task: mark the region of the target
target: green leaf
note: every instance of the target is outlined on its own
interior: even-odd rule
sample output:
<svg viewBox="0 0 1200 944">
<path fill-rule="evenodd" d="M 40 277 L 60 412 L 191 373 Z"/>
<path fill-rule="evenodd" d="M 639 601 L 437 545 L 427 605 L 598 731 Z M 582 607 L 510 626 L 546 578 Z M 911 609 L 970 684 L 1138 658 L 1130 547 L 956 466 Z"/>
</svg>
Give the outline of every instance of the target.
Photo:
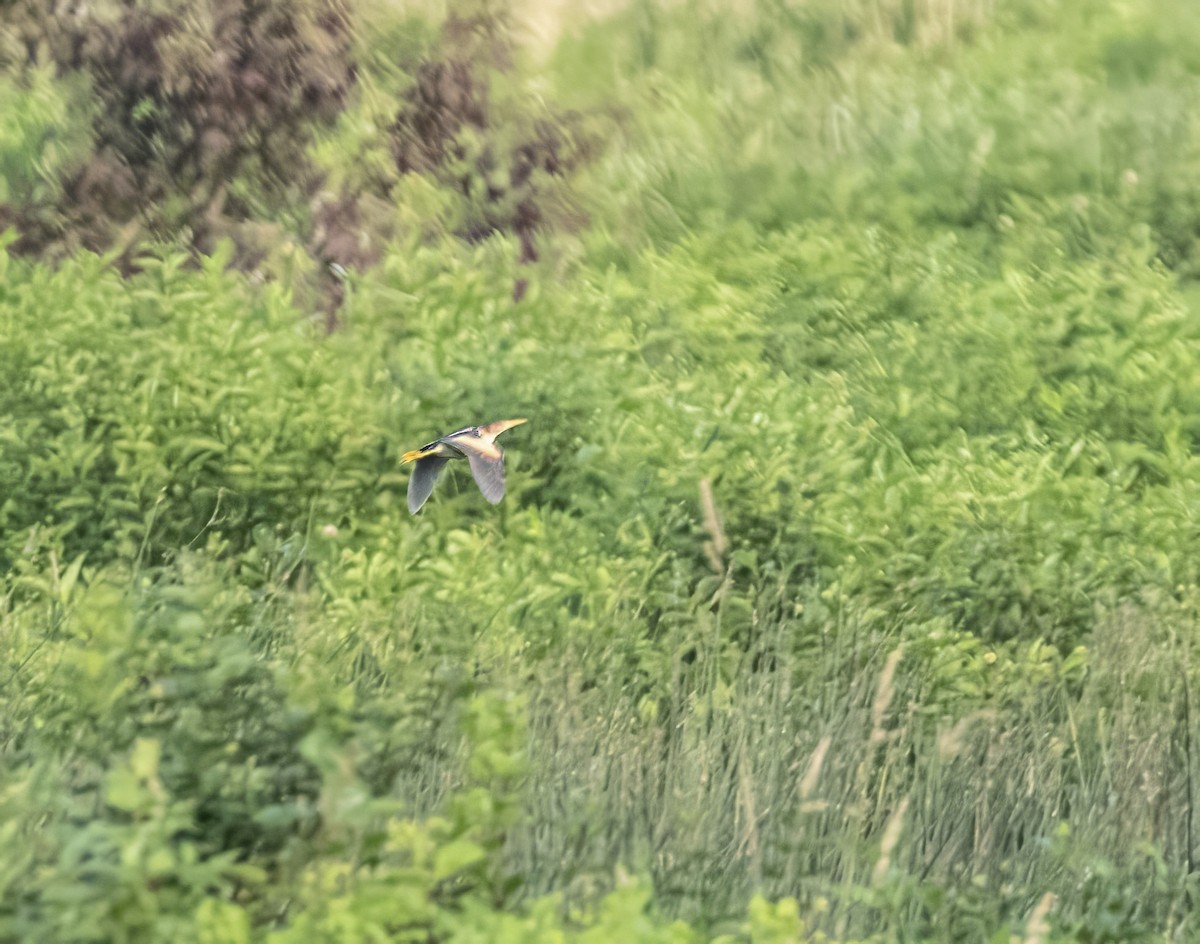
<svg viewBox="0 0 1200 944">
<path fill-rule="evenodd" d="M 84 551 L 76 557 L 61 576 L 58 587 L 60 604 L 66 605 L 69 601 L 75 586 L 79 578 L 82 566 L 88 552 Z"/>
<path fill-rule="evenodd" d="M 123 766 L 107 772 L 105 779 L 105 800 L 110 806 L 128 813 L 136 812 L 143 808 L 148 798 L 148 794 L 139 779 L 130 768 Z"/>
<path fill-rule="evenodd" d="M 149 738 L 137 738 L 134 744 L 130 760 L 130 768 L 136 777 L 143 782 L 149 782 L 157 777 L 162 746 L 160 740 Z"/>
<path fill-rule="evenodd" d="M 433 877 L 438 881 L 469 868 L 483 860 L 486 855 L 485 851 L 479 844 L 459 838 L 439 847 L 434 856 Z"/>
</svg>

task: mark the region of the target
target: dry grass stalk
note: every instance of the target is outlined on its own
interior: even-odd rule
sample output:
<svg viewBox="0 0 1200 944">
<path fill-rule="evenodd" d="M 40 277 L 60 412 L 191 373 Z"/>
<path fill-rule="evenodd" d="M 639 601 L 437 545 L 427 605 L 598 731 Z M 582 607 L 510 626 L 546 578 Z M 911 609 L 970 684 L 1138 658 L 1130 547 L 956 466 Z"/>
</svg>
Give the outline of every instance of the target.
<svg viewBox="0 0 1200 944">
<path fill-rule="evenodd" d="M 699 486 L 701 505 L 705 523 L 710 539 L 704 543 L 704 551 L 715 573 L 719 575 L 724 573 L 724 559 L 729 546 L 723 527 L 720 514 L 715 502 L 710 481 L 706 478 L 700 480 Z"/>
<path fill-rule="evenodd" d="M 799 793 L 801 800 L 808 800 L 813 792 L 819 779 L 826 755 L 831 744 L 831 736 L 825 735 L 820 740 L 810 757 L 808 766 L 799 784 Z"/>
<path fill-rule="evenodd" d="M 900 645 L 889 654 L 880 675 L 878 685 L 871 712 L 872 720 L 872 728 L 870 739 L 872 745 L 879 743 L 887 736 L 883 728 L 883 721 L 892 699 L 894 692 L 894 677 L 896 668 L 903 654 L 903 645 Z"/>
<path fill-rule="evenodd" d="M 904 822 L 909 803 L 909 798 L 905 796 L 889 818 L 884 830 L 881 842 L 880 855 L 872 874 L 872 881 L 878 885 L 883 881 L 891 865 L 891 856 L 902 834 Z"/>
<path fill-rule="evenodd" d="M 1051 930 L 1047 918 L 1050 912 L 1057 903 L 1057 897 L 1054 893 L 1046 892 L 1033 910 L 1026 924 L 1023 944 L 1042 944 Z"/>
<path fill-rule="evenodd" d="M 937 749 L 939 758 L 943 760 L 951 760 L 961 752 L 967 732 L 976 722 L 994 720 L 997 713 L 989 709 L 981 709 L 970 713 L 961 718 L 950 728 L 939 731 L 937 738 Z"/>
<path fill-rule="evenodd" d="M 755 799 L 752 775 L 752 765 L 743 744 L 740 758 L 738 780 L 738 797 L 741 816 L 744 820 L 741 840 L 739 844 L 739 854 L 744 855 L 750 860 L 752 876 L 756 882 L 761 880 L 761 859 L 759 835 L 759 816 Z"/>
</svg>

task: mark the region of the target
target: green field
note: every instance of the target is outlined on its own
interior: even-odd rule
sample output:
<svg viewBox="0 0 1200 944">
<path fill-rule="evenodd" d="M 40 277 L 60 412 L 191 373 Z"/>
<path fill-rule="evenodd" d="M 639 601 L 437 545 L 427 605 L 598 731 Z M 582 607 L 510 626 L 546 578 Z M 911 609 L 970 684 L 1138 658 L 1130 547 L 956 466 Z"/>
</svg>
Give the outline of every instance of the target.
<svg viewBox="0 0 1200 944">
<path fill-rule="evenodd" d="M 16 0 L 0 9 L 0 653 L 0 943 L 619 942 L 1110 942 L 1199 940 L 1200 651 L 1200 7 L 1187 0 L 639 0 L 583 15 L 493 2 L 405 6 L 378 0 L 106 0 L 79 6 Z M 455 468 L 416 517 L 407 512 L 405 454 L 451 429 L 511 416 L 529 421 L 505 434 L 509 494 L 495 507 Z"/>
</svg>

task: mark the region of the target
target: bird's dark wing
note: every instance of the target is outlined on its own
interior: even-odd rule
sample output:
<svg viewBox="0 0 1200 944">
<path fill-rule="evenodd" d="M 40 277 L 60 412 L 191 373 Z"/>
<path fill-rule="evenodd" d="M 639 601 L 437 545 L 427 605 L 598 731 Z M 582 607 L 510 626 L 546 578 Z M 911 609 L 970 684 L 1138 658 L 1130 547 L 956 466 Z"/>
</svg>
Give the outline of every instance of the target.
<svg viewBox="0 0 1200 944">
<path fill-rule="evenodd" d="M 460 438 L 453 444 L 466 455 L 475 481 L 486 500 L 495 505 L 502 499 L 505 493 L 504 463 L 502 451 L 495 445 L 470 438 Z"/>
<path fill-rule="evenodd" d="M 408 507 L 411 514 L 416 514 L 427 500 L 445 464 L 449 461 L 448 457 L 436 455 L 430 455 L 416 460 L 408 485 Z"/>
</svg>

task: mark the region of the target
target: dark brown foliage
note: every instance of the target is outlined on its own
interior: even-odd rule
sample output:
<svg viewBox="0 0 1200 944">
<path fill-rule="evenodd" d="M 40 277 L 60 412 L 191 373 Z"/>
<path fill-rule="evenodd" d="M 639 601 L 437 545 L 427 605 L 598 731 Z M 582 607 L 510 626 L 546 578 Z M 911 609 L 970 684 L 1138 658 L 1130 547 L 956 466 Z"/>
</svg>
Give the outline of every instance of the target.
<svg viewBox="0 0 1200 944">
<path fill-rule="evenodd" d="M 563 179 L 595 151 L 597 144 L 578 113 L 555 114 L 532 120 L 527 116 L 502 114 L 490 101 L 488 69 L 503 71 L 511 64 L 511 51 L 504 24 L 491 14 L 469 18 L 450 17 L 443 30 L 443 58 L 422 63 L 390 129 L 394 159 L 399 173 L 430 173 L 464 198 L 464 212 L 457 234 L 474 242 L 498 232 L 516 234 L 520 243 L 520 262 L 529 263 L 539 259 L 535 238 L 552 213 L 561 220 L 569 215 L 560 204 L 554 181 Z M 513 292 L 518 301 L 524 290 L 524 280 L 519 280 Z"/>
<path fill-rule="evenodd" d="M 222 236 L 237 238 L 237 225 L 295 200 L 294 190 L 314 187 L 317 178 L 303 157 L 314 125 L 337 118 L 354 80 L 348 15 L 340 0 L 304 0 L 295 4 L 258 0 L 185 0 L 168 6 L 140 0 L 45 5 L 37 0 L 18 0 L 0 12 L 3 24 L 27 57 L 16 66 L 52 65 L 60 75 L 84 72 L 90 79 L 95 102 L 93 154 L 65 181 L 52 225 L 34 225 L 28 208 L 4 207 L 0 218 L 17 225 L 20 235 L 14 250 L 57 256 L 80 247 L 101 251 L 135 243 L 141 234 L 181 241 L 204 253 Z M 230 184 L 242 175 L 252 176 L 257 207 L 231 193 Z"/>
<path fill-rule="evenodd" d="M 356 79 L 352 22 L 345 0 L 99 0 L 86 4 L 65 0 L 16 0 L 0 8 L 0 68 L 52 67 L 61 76 L 84 75 L 90 82 L 93 105 L 91 152 L 63 178 L 55 204 L 0 204 L 0 227 L 13 226 L 18 234 L 8 251 L 58 259 L 80 248 L 113 254 L 123 271 L 131 271 L 143 240 L 172 243 L 209 255 L 223 238 L 233 240 L 233 264 L 243 271 L 270 274 L 274 248 L 289 242 L 305 249 L 318 272 L 328 327 L 335 327 L 344 287 L 335 271 L 367 269 L 378 262 L 395 226 L 395 182 L 405 174 L 427 174 L 458 197 L 454 233 L 473 243 L 500 232 L 518 238 L 520 263 L 538 260 L 538 235 L 579 218 L 561 182 L 595 150 L 596 140 L 579 114 L 531 113 L 493 100 L 492 82 L 512 67 L 512 49 L 505 19 L 493 12 L 448 18 L 438 44 L 420 63 L 398 63 L 412 80 L 386 133 L 395 173 L 332 192 L 305 154 L 316 129 L 334 123 L 347 103 Z M 524 278 L 513 287 L 517 300 L 525 293 Z"/>
</svg>

